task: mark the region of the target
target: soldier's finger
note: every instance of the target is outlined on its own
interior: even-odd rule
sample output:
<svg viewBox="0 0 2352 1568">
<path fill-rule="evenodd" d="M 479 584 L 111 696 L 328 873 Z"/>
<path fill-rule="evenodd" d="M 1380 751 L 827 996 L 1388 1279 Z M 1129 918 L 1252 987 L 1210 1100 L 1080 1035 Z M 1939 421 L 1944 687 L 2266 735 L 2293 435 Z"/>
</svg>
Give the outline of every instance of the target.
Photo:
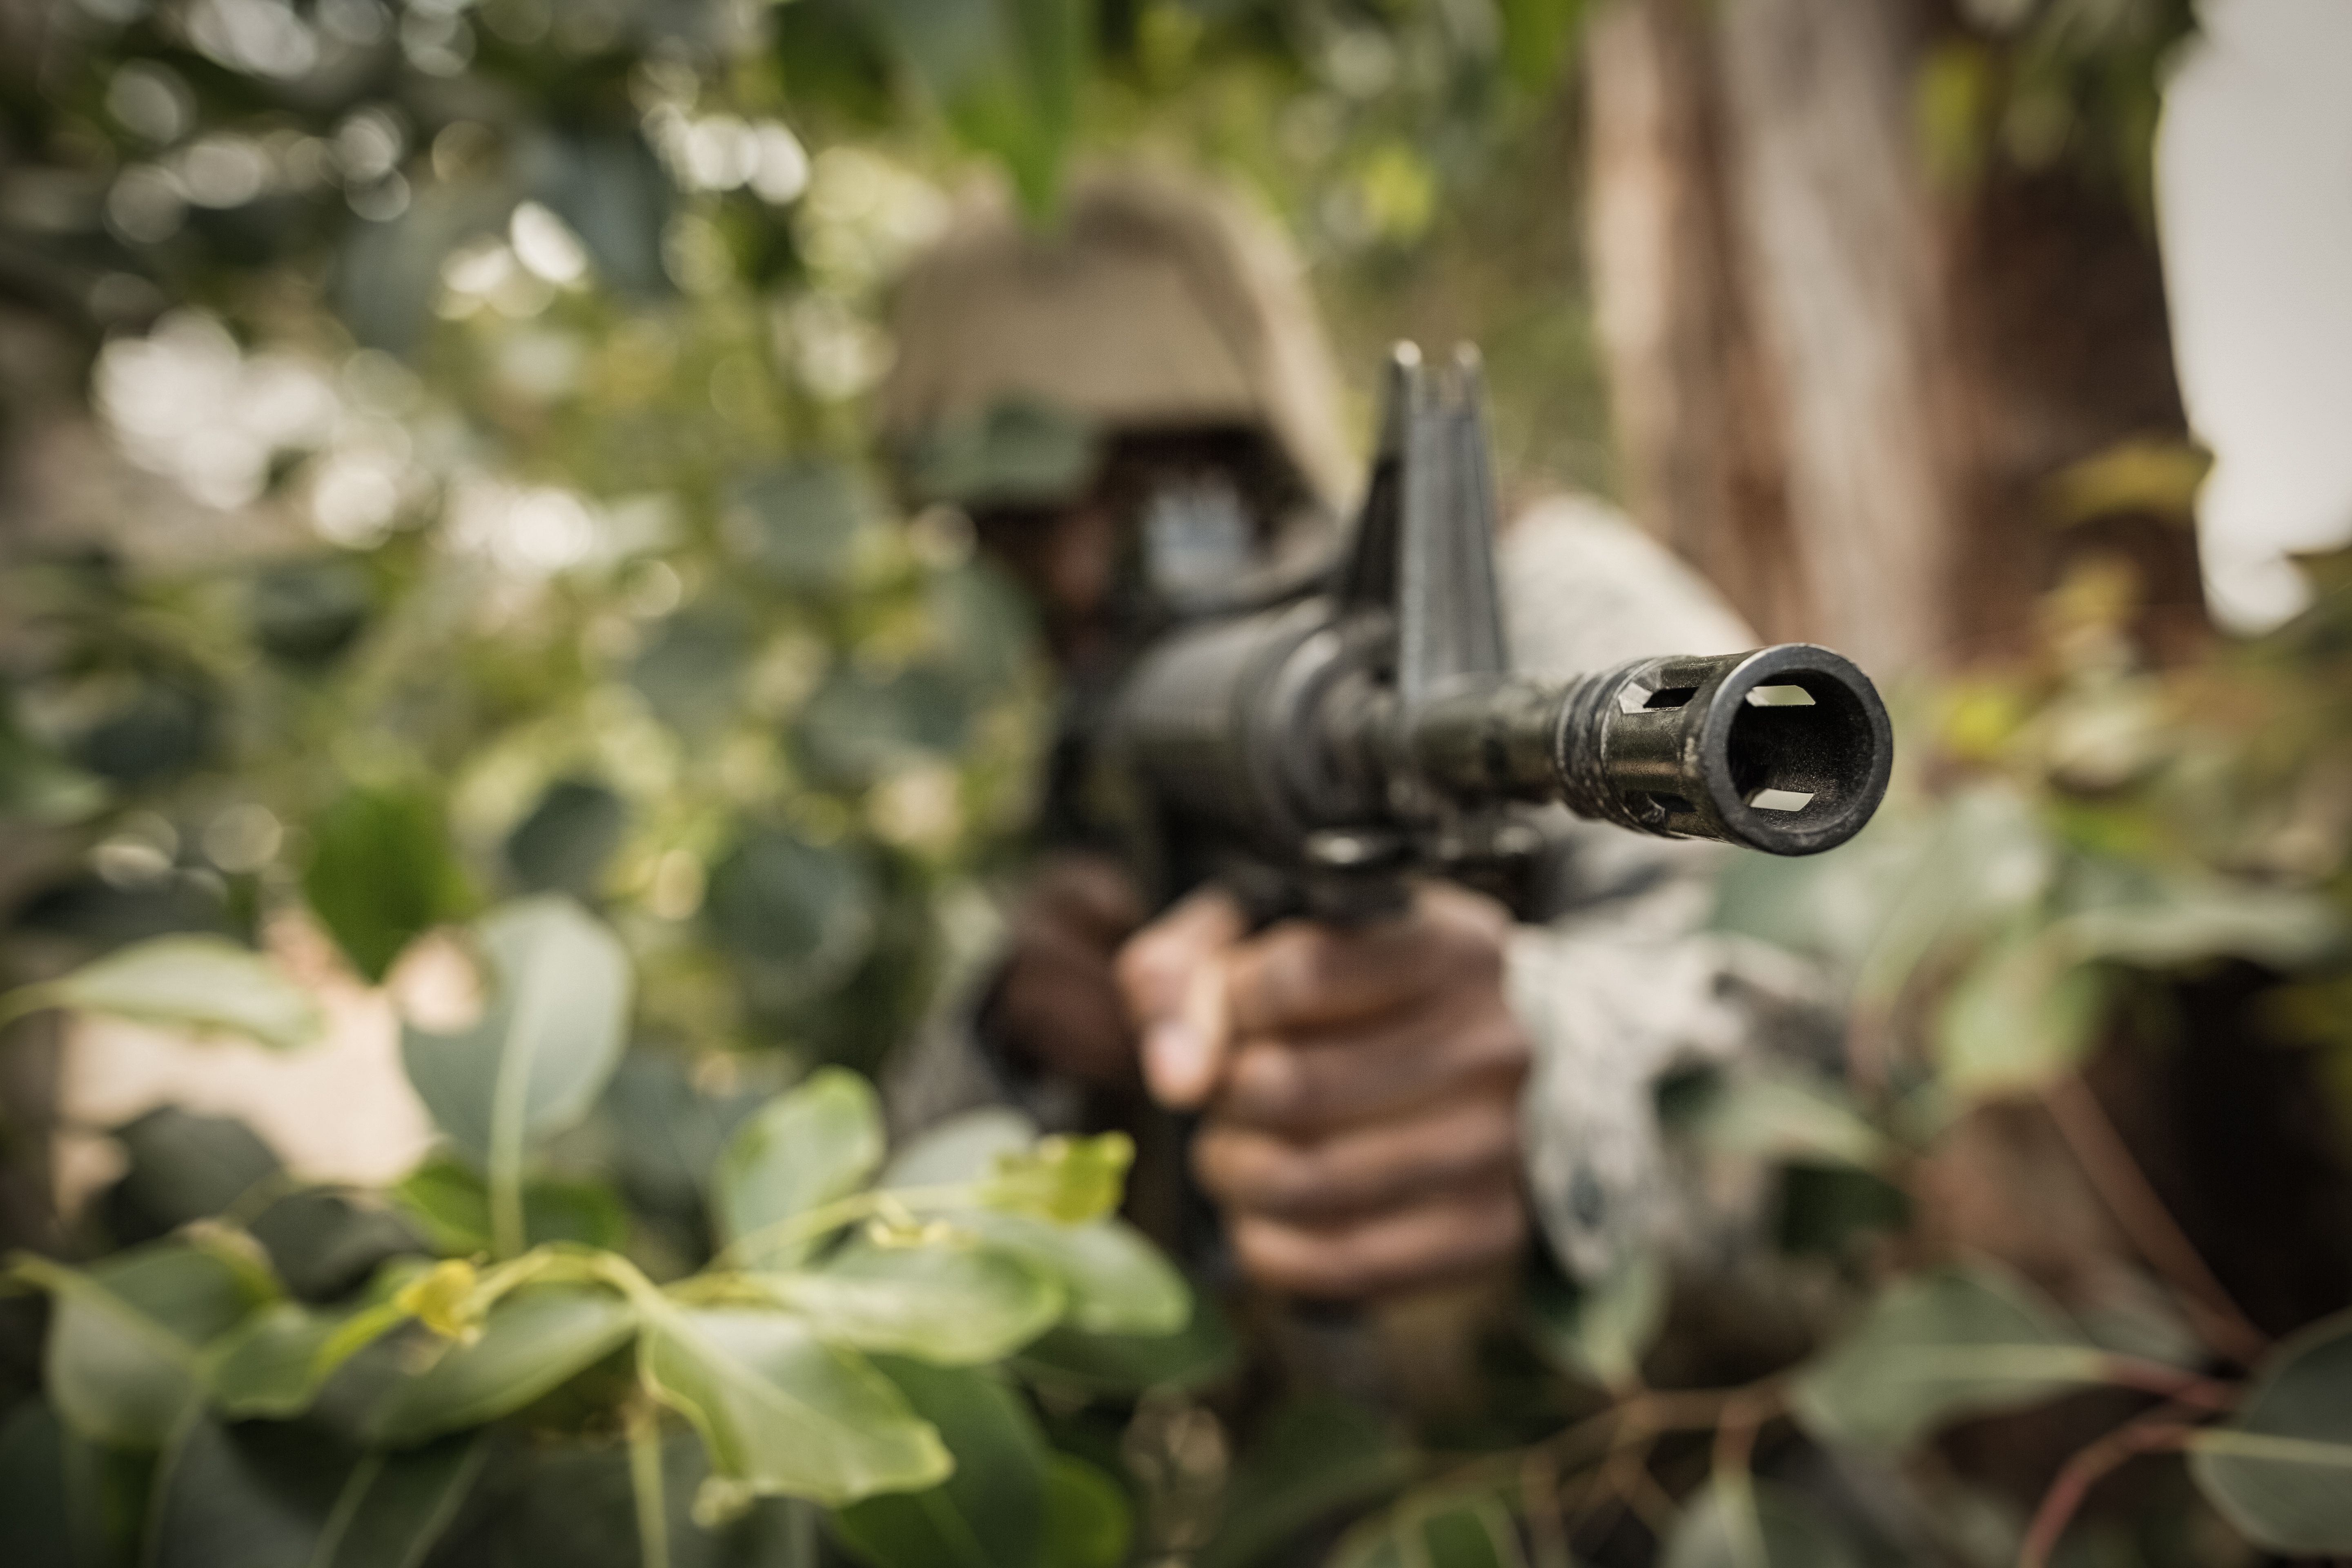
<svg viewBox="0 0 2352 1568">
<path fill-rule="evenodd" d="M 1384 1117 L 1484 1082 L 1514 1091 L 1528 1069 L 1531 1048 L 1523 1026 L 1496 994 L 1440 999 L 1439 1003 L 1358 1028 L 1328 1032 L 1301 1040 L 1248 1037 L 1237 1043 L 1217 1092 L 1217 1114 L 1245 1124 L 1297 1134 L 1327 1131 Z"/>
<path fill-rule="evenodd" d="M 1506 1097 L 1479 1095 L 1444 1103 L 1411 1119 L 1377 1123 L 1319 1140 L 1300 1141 L 1213 1119 L 1193 1142 L 1192 1160 L 1203 1188 L 1231 1210 L 1294 1220 L 1328 1222 L 1393 1208 L 1462 1184 L 1508 1177 L 1518 1166 L 1517 1108 Z"/>
<path fill-rule="evenodd" d="M 1142 923 L 1146 910 L 1133 881 L 1115 860 L 1096 854 L 1074 853 L 1055 857 L 1045 866 L 1030 887 L 1030 903 L 1036 915 L 1047 923 L 1092 938 L 1108 947 L 1126 938 Z"/>
<path fill-rule="evenodd" d="M 1318 922 L 1287 921 L 1242 946 L 1234 956 L 1229 994 L 1234 1027 L 1238 1034 L 1286 1034 L 1346 1023 L 1404 1006 L 1455 986 L 1500 982 L 1506 926 L 1486 915 L 1490 902 L 1456 889 L 1420 889 L 1408 914 L 1365 927 L 1340 928 Z"/>
<path fill-rule="evenodd" d="M 1182 1110 L 1198 1106 L 1210 1095 L 1222 1071 L 1230 1037 L 1225 982 L 1229 951 L 1247 929 L 1239 903 L 1220 889 L 1208 889 L 1193 894 L 1125 944 L 1116 961 L 1120 988 L 1129 1012 L 1141 1031 L 1147 1084 L 1161 1103 Z"/>
<path fill-rule="evenodd" d="M 1350 1223 L 1317 1226 L 1264 1215 L 1242 1215 L 1233 1226 L 1234 1245 L 1246 1272 L 1260 1284 L 1277 1290 L 1317 1299 L 1349 1300 L 1392 1293 L 1482 1271 L 1516 1257 L 1528 1234 L 1525 1210 L 1514 1183 L 1498 1181 L 1448 1192 L 1417 1206 Z"/>
</svg>

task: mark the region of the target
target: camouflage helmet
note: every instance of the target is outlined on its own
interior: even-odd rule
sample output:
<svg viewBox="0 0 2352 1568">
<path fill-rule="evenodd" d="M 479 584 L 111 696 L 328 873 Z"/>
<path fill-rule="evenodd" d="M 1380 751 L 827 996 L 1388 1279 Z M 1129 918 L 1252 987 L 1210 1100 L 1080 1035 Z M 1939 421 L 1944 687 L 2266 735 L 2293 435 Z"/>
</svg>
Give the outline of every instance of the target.
<svg viewBox="0 0 2352 1568">
<path fill-rule="evenodd" d="M 882 392 L 882 429 L 906 485 L 919 499 L 1058 500 L 1084 486 L 1106 435 L 1234 426 L 1260 432 L 1310 500 L 1335 513 L 1349 500 L 1352 468 L 1337 417 L 1337 384 L 1327 346 L 1291 248 L 1271 226 L 1228 195 L 1164 172 L 1117 166 L 1079 176 L 1052 232 L 1026 228 L 998 188 L 979 188 L 963 198 L 944 236 L 908 273 L 895 300 L 897 358 Z"/>
</svg>

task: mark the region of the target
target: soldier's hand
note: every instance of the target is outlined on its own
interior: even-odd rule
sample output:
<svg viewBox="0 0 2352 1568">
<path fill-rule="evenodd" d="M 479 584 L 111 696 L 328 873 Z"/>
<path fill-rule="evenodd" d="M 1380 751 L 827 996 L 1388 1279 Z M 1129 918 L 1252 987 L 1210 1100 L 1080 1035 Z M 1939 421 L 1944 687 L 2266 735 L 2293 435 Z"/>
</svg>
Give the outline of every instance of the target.
<svg viewBox="0 0 2352 1568">
<path fill-rule="evenodd" d="M 1114 954 L 1142 921 L 1142 900 L 1118 862 L 1101 856 L 1070 853 L 1046 858 L 1013 915 L 1009 952 L 989 1010 L 989 1025 L 1011 1049 L 1038 1066 L 1095 1084 L 1115 1085 L 1136 1080 L 1136 1047 L 1115 979 Z"/>
<path fill-rule="evenodd" d="M 1293 921 L 1245 940 L 1240 910 L 1220 892 L 1197 894 L 1130 941 L 1118 955 L 1120 983 L 1141 1031 L 1145 1079 L 1163 1104 L 1206 1110 L 1192 1152 L 1199 1179 L 1223 1209 L 1243 1266 L 1261 1284 L 1301 1295 L 1339 1299 L 1382 1294 L 1477 1270 L 1516 1255 L 1528 1228 L 1519 1184 L 1518 1094 L 1528 1070 L 1530 1044 L 1504 996 L 1504 957 L 1510 920 L 1496 903 L 1447 884 L 1422 887 L 1405 917 L 1355 930 Z"/>
</svg>

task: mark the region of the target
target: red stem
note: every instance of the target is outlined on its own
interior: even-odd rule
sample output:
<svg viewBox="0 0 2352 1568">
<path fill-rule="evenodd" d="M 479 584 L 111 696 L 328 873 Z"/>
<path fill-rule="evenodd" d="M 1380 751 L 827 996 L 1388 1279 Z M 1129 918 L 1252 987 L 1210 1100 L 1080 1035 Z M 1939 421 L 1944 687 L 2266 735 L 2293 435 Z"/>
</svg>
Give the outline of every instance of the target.
<svg viewBox="0 0 2352 1568">
<path fill-rule="evenodd" d="M 2111 1433 L 2076 1453 L 2061 1470 L 2042 1500 L 2020 1551 L 2017 1568 L 2044 1568 L 2071 1521 L 2096 1482 L 2135 1456 L 2180 1447 L 2192 1429 L 2176 1418 L 2183 1412 L 2169 1405 Z"/>
</svg>

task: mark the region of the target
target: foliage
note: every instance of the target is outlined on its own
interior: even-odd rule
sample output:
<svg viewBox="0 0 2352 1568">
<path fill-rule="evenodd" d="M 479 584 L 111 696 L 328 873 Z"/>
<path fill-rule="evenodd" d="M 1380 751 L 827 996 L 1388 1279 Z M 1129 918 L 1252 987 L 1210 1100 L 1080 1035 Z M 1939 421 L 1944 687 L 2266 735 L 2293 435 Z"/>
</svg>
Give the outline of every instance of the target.
<svg viewBox="0 0 2352 1568">
<path fill-rule="evenodd" d="M 952 1122 L 901 1157 L 920 1184 L 873 1185 L 883 1154 L 879 1107 L 861 1079 L 826 1068 L 745 1119 L 711 1172 L 711 1202 L 728 1242 L 708 1268 L 659 1287 L 621 1252 L 531 1235 L 524 1177 L 557 1136 L 581 1121 L 613 1074 L 627 1011 L 626 958 L 610 934 L 576 906 L 545 895 L 493 910 L 481 922 L 481 949 L 502 984 L 458 1058 L 410 1049 L 409 1068 L 457 1158 L 488 1189 L 492 1235 L 487 1258 L 463 1230 L 437 1263 L 410 1237 L 352 1290 L 320 1305 L 294 1294 L 268 1219 L 299 1194 L 278 1192 L 256 1214 L 242 1193 L 223 1215 L 82 1268 L 24 1255 L 14 1276 L 49 1293 L 56 1316 L 44 1354 L 48 1399 L 69 1438 L 123 1454 L 156 1454 L 162 1479 L 142 1530 L 173 1552 L 236 1531 L 282 1531 L 323 1561 L 397 1542 L 400 1561 L 417 1561 L 454 1517 L 471 1482 L 485 1427 L 502 1423 L 583 1436 L 619 1419 L 651 1434 L 655 1403 L 679 1413 L 701 1438 L 707 1460 L 696 1517 L 709 1523 L 774 1495 L 845 1506 L 843 1533 L 879 1563 L 927 1561 L 905 1537 L 946 1510 L 983 1510 L 1019 1544 L 993 1561 L 1029 1562 L 1045 1534 L 1066 1533 L 1074 1563 L 1124 1546 L 1124 1501 L 1075 1460 L 1054 1458 L 1020 1394 L 988 1370 L 1067 1317 L 1080 1332 L 1165 1334 L 1189 1315 L 1180 1279 L 1115 1217 L 1123 1141 L 1044 1139 L 975 1166 L 971 1136 Z M 639 1524 L 653 1535 L 669 1530 L 656 1479 L 639 1476 Z M 184 988 L 187 1020 L 208 1024 L 226 998 Z M 116 970 L 186 941 L 168 936 L 99 962 Z M 85 994 L 73 977 L 43 995 Z"/>
<path fill-rule="evenodd" d="M 1975 1419 L 2105 1388 L 2156 1400 L 2085 1449 L 2000 1556 L 2047 1560 L 2099 1467 L 2166 1453 L 2243 1539 L 2280 1552 L 2347 1551 L 2343 1319 L 2269 1346 L 2176 1278 L 2151 1322 L 2119 1325 L 1906 1230 L 1923 1168 L 1979 1107 L 2065 1103 L 2084 1063 L 2180 974 L 2240 963 L 2278 973 L 2276 1013 L 2352 1109 L 2345 925 L 2346 566 L 2323 561 L 2321 607 L 2274 640 L 2164 677 L 2131 661 L 2112 581 L 2086 575 L 2058 598 L 2042 667 L 1948 690 L 1914 732 L 1937 780 L 1849 850 L 1802 866 L 1745 863 L 1723 889 L 1723 931 L 1801 948 L 1833 973 L 1853 1016 L 1846 1071 L 1783 1069 L 1685 1087 L 1675 1131 L 1703 1155 L 1776 1167 L 1790 1271 L 1828 1327 L 1801 1364 L 1715 1390 L 1652 1387 L 1676 1293 L 1656 1258 L 1579 1291 L 1531 1290 L 1510 1409 L 1458 1442 L 1416 1440 L 1341 1400 L 1288 1404 L 1226 1465 L 1198 1392 L 1235 1368 L 1232 1332 L 1110 1209 L 1129 1152 L 982 1114 L 889 1152 L 864 1078 L 981 944 L 969 911 L 1025 804 L 1040 694 L 1022 613 L 945 514 L 902 516 L 869 461 L 865 401 L 891 351 L 879 310 L 892 270 L 939 226 L 962 155 L 992 159 L 1041 224 L 1076 157 L 1171 143 L 1254 184 L 1301 239 L 1362 360 L 1397 326 L 1486 338 L 1510 473 L 1601 477 L 1572 203 L 1556 189 L 1579 3 L 994 0 L 407 4 L 57 4 L 5 79 L 7 300 L 79 333 L 49 379 L 11 370 L 5 416 L 19 436 L 96 415 L 92 489 L 47 499 L 87 527 L 9 547 L 0 809 L 25 837 L 9 1011 L 62 1006 L 298 1047 L 317 1005 L 274 955 L 314 925 L 366 982 L 394 980 L 419 936 L 470 916 L 485 1003 L 472 1025 L 409 1027 L 403 1058 L 444 1147 L 386 1193 L 308 1188 L 236 1123 L 163 1110 L 118 1130 L 132 1169 L 100 1207 L 111 1256 L 16 1266 L 50 1300 L 45 1394 L 0 1425 L 0 1557 L 207 1562 L 809 1562 L 814 1507 L 839 1544 L 876 1563 L 1272 1562 L 1350 1513 L 1342 1562 L 1546 1563 L 1639 1530 L 1675 1564 L 1851 1562 L 1877 1548 L 1777 1472 L 1792 1451 L 1883 1464 Z M 1970 4 L 1918 82 L 1929 152 L 1953 174 L 2074 163 L 2139 189 L 2158 63 L 2188 23 L 2179 4 Z"/>
</svg>

